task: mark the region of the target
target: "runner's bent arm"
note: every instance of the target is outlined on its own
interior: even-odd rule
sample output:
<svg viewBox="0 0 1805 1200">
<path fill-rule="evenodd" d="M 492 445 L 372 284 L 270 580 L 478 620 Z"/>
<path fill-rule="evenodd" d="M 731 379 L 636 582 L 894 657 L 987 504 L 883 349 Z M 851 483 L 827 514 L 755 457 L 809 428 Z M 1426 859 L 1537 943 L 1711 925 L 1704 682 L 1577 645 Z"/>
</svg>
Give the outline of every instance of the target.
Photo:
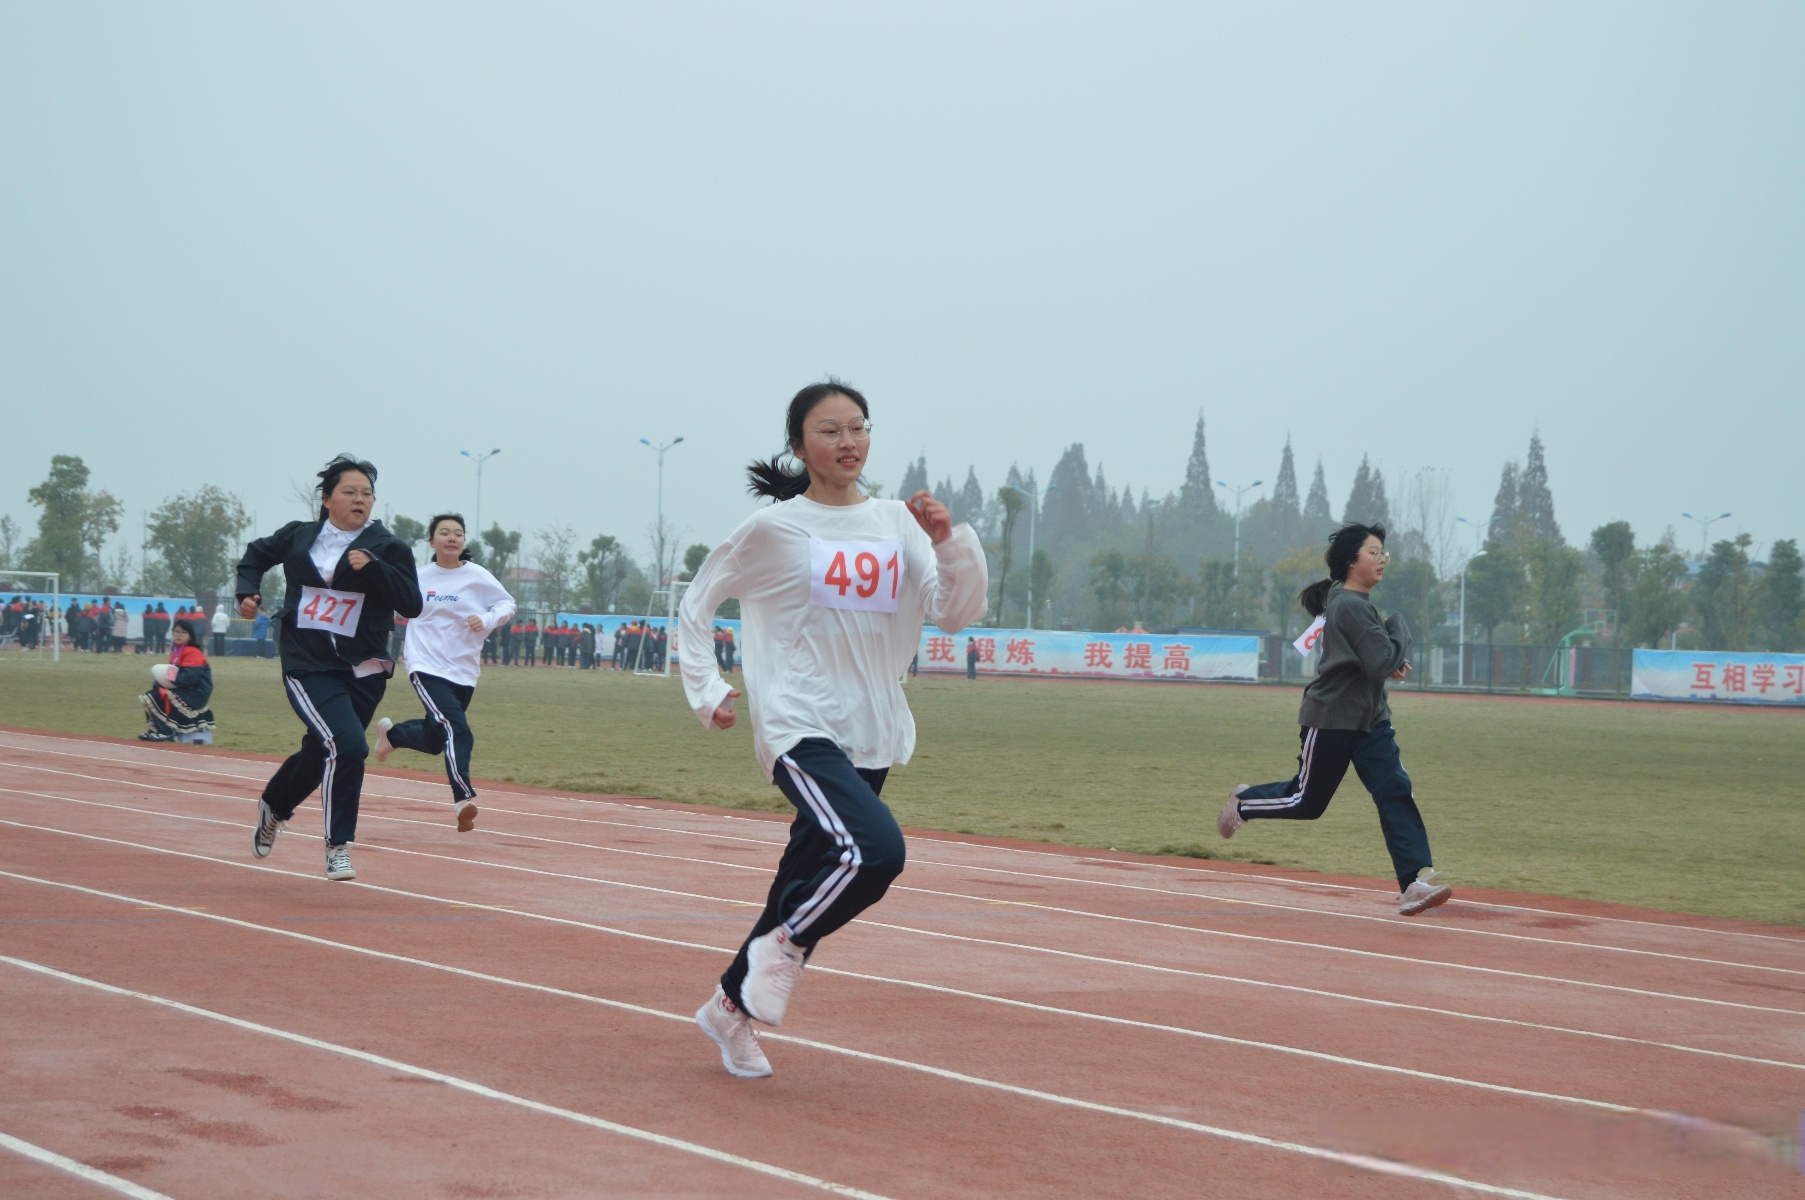
<svg viewBox="0 0 1805 1200">
<path fill-rule="evenodd" d="M 412 619 L 422 613 L 424 602 L 418 579 L 418 568 L 409 549 L 397 540 L 379 544 L 365 567 L 356 572 L 366 594 L 374 599 L 388 605 L 395 614 Z"/>
<path fill-rule="evenodd" d="M 291 551 L 293 535 L 296 529 L 303 526 L 311 528 L 313 522 L 292 522 L 270 535 L 250 542 L 238 565 L 235 587 L 235 598 L 241 603 L 249 596 L 260 595 L 263 578 L 267 571 L 283 562 Z"/>
<path fill-rule="evenodd" d="M 722 602 L 735 594 L 741 579 L 737 553 L 748 528 L 743 525 L 714 549 L 699 567 L 686 592 L 679 611 L 679 666 L 685 692 L 691 707 L 705 727 L 713 727 L 715 713 L 733 690 L 720 674 L 719 663 L 710 652 L 709 633 L 715 611 Z"/>
<path fill-rule="evenodd" d="M 954 634 L 983 617 L 988 609 L 988 573 L 983 548 L 970 524 L 961 523 L 943 541 L 933 545 L 934 572 L 924 574 L 921 587 L 921 609 L 928 621 L 945 633 Z"/>
<path fill-rule="evenodd" d="M 517 610 L 517 602 L 492 575 L 484 583 L 493 585 L 495 592 L 499 593 L 499 598 L 490 603 L 481 618 L 485 635 L 508 622 Z"/>
<path fill-rule="evenodd" d="M 1335 618 L 1338 628 L 1360 661 L 1362 671 L 1370 680 L 1381 681 L 1389 677 L 1402 666 L 1409 652 L 1411 638 L 1401 616 L 1395 614 L 1381 622 L 1371 602 L 1358 604 L 1343 602 L 1337 606 Z"/>
</svg>

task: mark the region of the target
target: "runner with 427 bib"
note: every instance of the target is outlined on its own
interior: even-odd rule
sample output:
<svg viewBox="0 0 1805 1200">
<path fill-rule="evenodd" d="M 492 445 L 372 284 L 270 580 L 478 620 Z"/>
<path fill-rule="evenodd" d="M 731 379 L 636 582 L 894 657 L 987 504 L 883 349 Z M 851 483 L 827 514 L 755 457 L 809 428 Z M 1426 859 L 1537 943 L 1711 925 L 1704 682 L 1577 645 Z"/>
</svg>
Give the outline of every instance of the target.
<svg viewBox="0 0 1805 1200">
<path fill-rule="evenodd" d="M 255 856 L 268 857 L 280 829 L 316 787 L 320 792 L 326 835 L 326 878 L 336 880 L 355 879 L 348 848 L 354 840 L 368 743 L 364 733 L 380 702 L 395 662 L 387 657 L 394 616 L 419 617 L 423 604 L 412 551 L 371 516 L 377 470 L 371 463 L 340 454 L 319 473 L 320 513 L 318 520 L 293 522 L 249 544 L 238 568 L 236 590 L 240 614 L 248 619 L 257 611 L 264 573 L 278 565 L 284 570 L 288 593 L 277 619 L 285 696 L 306 728 L 300 749 L 284 762 L 263 790 L 253 842 Z"/>
</svg>

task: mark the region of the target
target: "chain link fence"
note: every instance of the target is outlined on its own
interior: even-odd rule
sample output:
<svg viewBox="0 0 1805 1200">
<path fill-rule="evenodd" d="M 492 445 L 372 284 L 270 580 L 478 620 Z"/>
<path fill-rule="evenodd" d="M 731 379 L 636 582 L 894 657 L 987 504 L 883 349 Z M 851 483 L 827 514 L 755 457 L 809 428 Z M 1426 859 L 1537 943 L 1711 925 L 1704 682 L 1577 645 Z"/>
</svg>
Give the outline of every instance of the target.
<svg viewBox="0 0 1805 1200">
<path fill-rule="evenodd" d="M 1514 645 L 1465 644 L 1433 642 L 1414 646 L 1411 654 L 1412 672 L 1404 682 L 1390 684 L 1392 690 L 1458 690 L 1498 693 L 1582 695 L 1627 698 L 1630 693 L 1633 649 L 1604 646 Z M 1269 634 L 1262 639 L 1261 679 L 1305 683 L 1315 676 L 1315 656 L 1299 656 L 1289 638 Z"/>
</svg>

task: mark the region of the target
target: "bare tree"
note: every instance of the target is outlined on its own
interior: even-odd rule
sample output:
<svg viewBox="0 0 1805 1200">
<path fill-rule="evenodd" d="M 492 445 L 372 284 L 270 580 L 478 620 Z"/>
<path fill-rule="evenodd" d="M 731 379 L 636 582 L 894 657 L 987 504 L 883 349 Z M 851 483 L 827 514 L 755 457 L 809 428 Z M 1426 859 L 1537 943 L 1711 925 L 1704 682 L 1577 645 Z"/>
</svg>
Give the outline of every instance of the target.
<svg viewBox="0 0 1805 1200">
<path fill-rule="evenodd" d="M 1425 467 L 1405 477 L 1399 492 L 1397 507 L 1401 528 L 1394 548 L 1401 556 L 1417 558 L 1430 564 L 1439 578 L 1446 578 L 1457 569 L 1458 557 L 1455 535 L 1456 521 L 1450 472 L 1444 469 Z"/>
<path fill-rule="evenodd" d="M 652 552 L 653 588 L 663 587 L 674 571 L 676 563 L 676 545 L 681 540 L 682 532 L 668 515 L 664 514 L 647 525 L 647 535 Z"/>
<path fill-rule="evenodd" d="M 136 562 L 128 546 L 122 543 L 116 546 L 110 560 L 103 562 L 100 578 L 102 588 L 109 587 L 124 591 L 130 590 L 142 574 L 141 565 Z"/>
<path fill-rule="evenodd" d="M 21 531 L 17 523 L 8 515 L 0 515 L 0 565 L 12 564 L 19 549 L 18 543 Z"/>
<path fill-rule="evenodd" d="M 291 477 L 289 481 L 290 496 L 301 508 L 301 519 L 314 520 L 320 517 L 321 499 L 317 481 L 312 482 L 297 480 Z"/>
<path fill-rule="evenodd" d="M 540 574 L 540 600 L 552 612 L 563 611 L 570 596 L 576 562 L 576 537 L 569 525 L 553 525 L 541 530 L 537 536 L 539 546 L 538 563 Z"/>
</svg>

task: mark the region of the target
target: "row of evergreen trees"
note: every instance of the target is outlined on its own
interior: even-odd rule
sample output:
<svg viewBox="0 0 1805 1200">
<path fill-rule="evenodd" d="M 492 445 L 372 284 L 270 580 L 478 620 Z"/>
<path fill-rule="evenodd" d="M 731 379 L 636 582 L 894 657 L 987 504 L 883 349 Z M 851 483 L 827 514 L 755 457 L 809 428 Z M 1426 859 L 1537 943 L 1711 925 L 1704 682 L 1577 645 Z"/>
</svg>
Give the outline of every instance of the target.
<svg viewBox="0 0 1805 1200">
<path fill-rule="evenodd" d="M 1720 542 L 1698 571 L 1674 548 L 1672 531 L 1642 547 L 1624 522 L 1601 527 L 1584 547 L 1569 546 L 1558 523 L 1542 440 L 1532 434 L 1524 460 L 1504 463 L 1491 514 L 1483 526 L 1454 515 L 1447 475 L 1429 469 L 1402 480 L 1394 495 L 1380 467 L 1363 456 L 1338 515 L 1331 503 L 1320 459 L 1304 492 L 1289 439 L 1269 484 L 1236 515 L 1234 498 L 1210 470 L 1204 419 L 1199 416 L 1183 482 L 1163 498 L 1110 483 L 1101 464 L 1092 470 L 1081 443 L 1068 447 L 1044 483 L 1012 466 L 1000 490 L 988 491 L 970 467 L 962 484 L 948 476 L 932 486 L 925 455 L 907 466 L 897 495 L 928 488 L 947 503 L 955 521 L 970 521 L 990 552 L 994 594 L 991 623 L 1014 626 L 1030 619 L 1037 626 L 1112 629 L 1140 622 L 1150 629 L 1190 626 L 1294 631 L 1304 622 L 1294 596 L 1321 573 L 1323 538 L 1339 524 L 1351 520 L 1387 525 L 1393 560 L 1379 602 L 1404 614 L 1418 636 L 1457 640 L 1463 571 L 1468 638 L 1549 645 L 1585 627 L 1606 644 L 1654 646 L 1680 632 L 1680 642 L 1722 649 L 1791 649 L 1805 643 L 1800 613 L 1796 541 L 1777 542 L 1764 563 L 1751 562 L 1749 538 Z"/>
</svg>

